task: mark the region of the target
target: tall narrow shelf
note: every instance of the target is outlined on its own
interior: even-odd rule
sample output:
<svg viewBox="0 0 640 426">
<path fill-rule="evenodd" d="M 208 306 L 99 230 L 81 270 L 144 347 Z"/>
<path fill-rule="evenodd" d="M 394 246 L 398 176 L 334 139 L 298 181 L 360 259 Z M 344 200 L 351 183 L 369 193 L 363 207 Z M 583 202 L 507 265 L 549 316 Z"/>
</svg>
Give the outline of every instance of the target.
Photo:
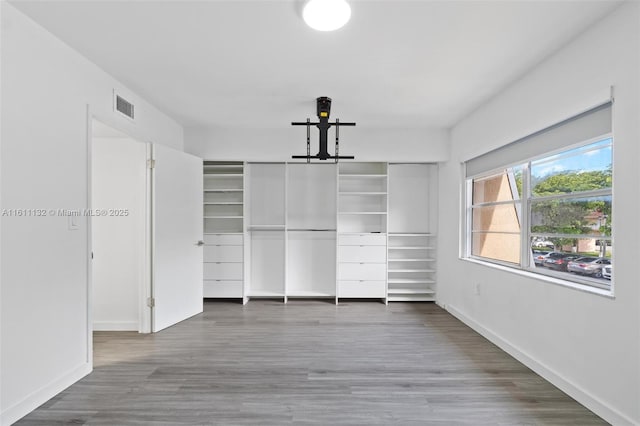
<svg viewBox="0 0 640 426">
<path fill-rule="evenodd" d="M 227 233 L 242 233 L 244 229 L 243 225 L 244 219 L 244 183 L 243 162 L 224 162 L 204 161 L 204 230 L 204 234 Z"/>
<path fill-rule="evenodd" d="M 247 281 L 246 298 L 274 298 L 286 300 L 285 287 L 286 274 L 285 263 L 287 250 L 286 227 L 286 204 L 287 200 L 286 187 L 287 168 L 285 163 L 249 163 L 247 172 L 249 193 L 247 199 L 249 216 L 248 225 L 248 251 L 250 255 L 249 276 Z"/>
<path fill-rule="evenodd" d="M 437 166 L 432 164 L 389 164 L 389 214 L 387 296 L 389 302 L 400 301 L 436 301 L 436 237 L 430 230 L 436 227 L 435 203 Z"/>
<path fill-rule="evenodd" d="M 288 250 L 286 268 L 286 293 L 288 298 L 336 298 L 336 167 L 335 163 L 289 163 L 287 181 L 287 240 Z"/>
<path fill-rule="evenodd" d="M 242 298 L 244 294 L 244 189 L 244 166 L 242 162 L 226 162 L 204 161 L 203 166 L 204 191 L 203 204 L 204 236 L 203 240 L 205 244 L 203 253 L 204 265 L 204 298 Z"/>
<path fill-rule="evenodd" d="M 385 233 L 387 228 L 387 163 L 340 163 L 338 177 L 338 232 L 343 233 L 351 232 L 360 233 Z"/>
<path fill-rule="evenodd" d="M 338 219 L 337 276 L 337 299 L 346 298 L 380 298 L 386 302 L 387 255 L 386 244 L 388 200 L 387 181 L 387 163 L 356 163 L 340 163 L 338 170 L 338 198 L 337 213 Z"/>
</svg>

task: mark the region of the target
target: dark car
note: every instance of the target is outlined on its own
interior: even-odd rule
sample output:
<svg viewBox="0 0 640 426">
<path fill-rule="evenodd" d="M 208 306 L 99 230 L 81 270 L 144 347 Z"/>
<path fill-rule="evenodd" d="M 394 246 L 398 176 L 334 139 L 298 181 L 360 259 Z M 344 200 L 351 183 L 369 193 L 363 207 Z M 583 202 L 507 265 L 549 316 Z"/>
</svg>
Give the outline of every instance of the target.
<svg viewBox="0 0 640 426">
<path fill-rule="evenodd" d="M 542 266 L 543 261 L 547 258 L 549 254 L 554 252 L 551 252 L 542 250 L 532 249 L 532 253 L 533 259 L 535 266 Z"/>
<path fill-rule="evenodd" d="M 542 266 L 558 271 L 567 271 L 567 264 L 571 261 L 581 256 L 574 253 L 551 252 L 547 258 L 543 260 Z"/>
<path fill-rule="evenodd" d="M 610 260 L 605 258 L 591 257 L 580 257 L 568 263 L 567 268 L 569 272 L 592 276 L 598 278 L 602 277 L 603 273 L 603 266 L 610 264 Z"/>
</svg>

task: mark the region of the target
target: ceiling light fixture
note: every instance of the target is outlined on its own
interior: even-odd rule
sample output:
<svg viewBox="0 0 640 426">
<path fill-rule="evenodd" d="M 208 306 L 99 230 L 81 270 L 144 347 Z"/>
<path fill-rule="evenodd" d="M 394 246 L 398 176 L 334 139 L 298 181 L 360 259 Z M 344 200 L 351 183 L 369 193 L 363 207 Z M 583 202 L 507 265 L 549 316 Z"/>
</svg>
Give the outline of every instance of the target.
<svg viewBox="0 0 640 426">
<path fill-rule="evenodd" d="M 351 16 L 351 9 L 346 0 L 309 0 L 305 5 L 303 11 L 303 17 L 305 22 L 312 28 L 319 31 L 331 31 L 336 30 L 344 26 L 349 20 Z"/>
</svg>

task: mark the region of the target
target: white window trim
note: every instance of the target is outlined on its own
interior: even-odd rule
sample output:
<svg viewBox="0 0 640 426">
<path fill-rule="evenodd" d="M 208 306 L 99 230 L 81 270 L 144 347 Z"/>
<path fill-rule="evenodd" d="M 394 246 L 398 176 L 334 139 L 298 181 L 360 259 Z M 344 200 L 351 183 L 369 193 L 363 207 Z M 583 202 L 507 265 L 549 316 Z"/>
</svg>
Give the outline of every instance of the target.
<svg viewBox="0 0 640 426">
<path fill-rule="evenodd" d="M 611 146 L 613 152 L 613 131 L 605 134 L 546 153 L 508 165 L 471 176 L 466 176 L 465 163 L 461 164 L 462 190 L 462 215 L 460 260 L 482 265 L 513 273 L 541 281 L 611 298 L 615 298 L 614 287 L 614 282 L 612 278 L 607 286 L 587 277 L 571 276 L 570 281 L 564 274 L 553 271 L 544 271 L 531 266 L 532 255 L 531 254 L 530 239 L 533 234 L 530 229 L 530 200 L 531 194 L 524 194 L 517 200 L 505 202 L 490 202 L 472 205 L 473 187 L 473 180 L 480 178 L 503 173 L 505 169 L 524 165 L 523 176 L 523 188 L 530 189 L 530 164 L 534 161 L 610 138 L 612 142 Z M 472 217 L 472 206 L 503 204 L 511 204 L 515 202 L 521 226 L 521 260 L 519 264 L 515 264 L 493 259 L 471 255 Z M 577 195 L 569 194 L 562 194 L 544 197 L 536 197 L 535 201 L 541 200 L 563 198 L 584 198 L 590 196 L 612 196 L 612 211 L 614 206 L 613 185 L 610 189 L 581 192 Z M 610 237 L 590 235 L 584 235 L 585 238 L 593 238 L 610 240 L 613 246 L 614 237 L 613 232 Z M 529 252 L 526 260 L 522 258 L 522 254 Z"/>
</svg>

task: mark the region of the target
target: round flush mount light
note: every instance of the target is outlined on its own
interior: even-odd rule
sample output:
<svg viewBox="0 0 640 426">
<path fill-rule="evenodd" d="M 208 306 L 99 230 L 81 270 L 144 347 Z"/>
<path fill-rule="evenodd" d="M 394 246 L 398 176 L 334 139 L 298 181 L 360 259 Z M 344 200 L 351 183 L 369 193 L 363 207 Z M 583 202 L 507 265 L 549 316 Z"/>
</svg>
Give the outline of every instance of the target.
<svg viewBox="0 0 640 426">
<path fill-rule="evenodd" d="M 351 16 L 351 9 L 346 0 L 309 0 L 305 5 L 303 11 L 303 20 L 312 28 L 319 31 L 331 31 L 336 30 L 344 26 L 349 20 Z"/>
</svg>

